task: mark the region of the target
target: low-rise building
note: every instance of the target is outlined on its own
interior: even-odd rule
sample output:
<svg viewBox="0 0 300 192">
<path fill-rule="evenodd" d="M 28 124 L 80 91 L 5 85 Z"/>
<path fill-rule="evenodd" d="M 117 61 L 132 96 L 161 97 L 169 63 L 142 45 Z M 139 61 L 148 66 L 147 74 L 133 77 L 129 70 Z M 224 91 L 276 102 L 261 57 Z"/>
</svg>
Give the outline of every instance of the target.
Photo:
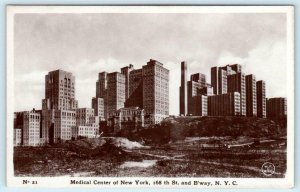
<svg viewBox="0 0 300 192">
<path fill-rule="evenodd" d="M 95 116 L 94 113 L 94 109 L 92 108 L 79 108 L 77 109 L 76 110 L 76 126 L 73 126 L 72 129 L 72 139 L 77 139 L 81 137 L 90 138 L 96 138 L 99 134 L 99 127 L 100 123 L 99 120 L 99 116 Z"/>
<path fill-rule="evenodd" d="M 241 115 L 240 100 L 240 93 L 238 92 L 229 92 L 231 93 L 217 95 L 209 96 L 208 97 L 208 115 L 211 116 L 236 116 Z"/>
<path fill-rule="evenodd" d="M 99 125 L 93 124 L 94 125 L 80 126 L 76 126 L 72 127 L 72 137 L 73 139 L 77 139 L 81 137 L 86 138 L 95 138 L 99 136 Z"/>
<path fill-rule="evenodd" d="M 110 118 L 108 123 L 111 128 L 112 128 L 114 133 L 115 133 L 123 129 L 132 130 L 136 130 L 140 128 L 144 127 L 144 110 L 138 107 L 129 107 L 127 108 L 122 108 L 116 111 L 112 117 Z"/>
</svg>

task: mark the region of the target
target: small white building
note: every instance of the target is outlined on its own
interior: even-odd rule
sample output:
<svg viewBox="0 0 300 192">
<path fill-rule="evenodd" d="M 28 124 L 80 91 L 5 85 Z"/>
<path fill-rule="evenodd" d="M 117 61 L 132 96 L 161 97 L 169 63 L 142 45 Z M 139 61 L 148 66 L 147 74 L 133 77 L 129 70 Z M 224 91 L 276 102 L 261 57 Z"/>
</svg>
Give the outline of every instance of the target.
<svg viewBox="0 0 300 192">
<path fill-rule="evenodd" d="M 99 136 L 99 125 L 92 124 L 94 125 L 86 126 L 78 126 L 72 127 L 72 138 L 77 139 L 80 137 L 93 138 L 97 138 L 95 137 Z"/>
</svg>

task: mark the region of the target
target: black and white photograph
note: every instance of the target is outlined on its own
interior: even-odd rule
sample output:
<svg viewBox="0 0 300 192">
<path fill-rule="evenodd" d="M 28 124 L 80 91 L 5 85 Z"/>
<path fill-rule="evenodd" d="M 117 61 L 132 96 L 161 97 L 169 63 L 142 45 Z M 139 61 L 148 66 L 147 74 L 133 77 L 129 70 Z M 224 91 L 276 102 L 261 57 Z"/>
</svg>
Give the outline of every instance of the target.
<svg viewBox="0 0 300 192">
<path fill-rule="evenodd" d="M 92 186 L 116 186 L 220 188 L 229 187 L 292 187 L 294 170 L 294 17 L 293 6 L 14 6 L 7 6 L 7 176 L 9 185 L 25 187 L 32 186 L 49 186 L 50 179 L 57 186 L 65 187 Z"/>
</svg>

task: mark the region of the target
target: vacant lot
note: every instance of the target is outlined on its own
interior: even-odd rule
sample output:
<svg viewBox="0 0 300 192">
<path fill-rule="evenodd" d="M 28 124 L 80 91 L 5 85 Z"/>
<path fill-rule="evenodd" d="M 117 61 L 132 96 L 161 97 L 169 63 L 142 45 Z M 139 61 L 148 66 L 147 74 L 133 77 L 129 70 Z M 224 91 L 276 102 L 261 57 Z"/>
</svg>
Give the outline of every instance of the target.
<svg viewBox="0 0 300 192">
<path fill-rule="evenodd" d="M 203 145 L 203 143 L 211 143 L 211 138 L 197 140 L 197 139 L 163 145 L 158 147 L 154 146 L 143 147 L 125 139 L 93 140 L 79 141 L 75 141 L 49 147 L 16 147 L 14 153 L 14 166 L 16 176 L 131 176 L 154 177 L 152 176 L 175 177 L 181 176 L 190 177 L 241 177 L 245 178 L 264 177 L 284 177 L 286 169 L 286 152 L 285 141 L 271 140 L 265 140 L 254 145 L 244 145 L 228 148 L 219 143 L 218 145 Z M 262 173 L 261 166 L 266 162 L 270 162 L 274 164 L 275 168 L 275 172 L 272 176 L 267 176 Z M 228 141 L 229 142 L 236 144 L 236 142 Z M 245 142 L 250 142 L 246 139 Z"/>
</svg>

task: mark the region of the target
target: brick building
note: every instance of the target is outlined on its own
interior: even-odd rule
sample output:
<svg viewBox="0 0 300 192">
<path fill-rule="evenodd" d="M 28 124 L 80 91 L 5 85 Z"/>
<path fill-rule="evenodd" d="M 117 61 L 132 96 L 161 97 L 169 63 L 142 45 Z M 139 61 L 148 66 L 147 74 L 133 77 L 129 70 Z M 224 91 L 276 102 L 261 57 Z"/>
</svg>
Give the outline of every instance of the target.
<svg viewBox="0 0 300 192">
<path fill-rule="evenodd" d="M 287 118 L 287 99 L 282 97 L 278 97 L 276 98 L 268 98 L 266 102 L 267 112 L 267 118 L 272 120 L 277 121 L 283 120 Z"/>
<path fill-rule="evenodd" d="M 208 115 L 211 116 L 238 116 L 241 114 L 240 109 L 240 93 L 236 92 L 231 92 L 231 93 L 208 96 Z"/>
<path fill-rule="evenodd" d="M 262 118 L 266 118 L 266 92 L 265 81 L 261 80 L 262 81 L 258 81 L 256 82 L 256 86 L 257 92 L 256 90 L 257 96 L 257 117 Z"/>
<path fill-rule="evenodd" d="M 246 115 L 249 117 L 256 117 L 257 115 L 257 94 L 256 83 L 256 79 L 254 75 L 250 74 L 251 75 L 246 75 L 246 101 L 247 111 Z"/>
</svg>

